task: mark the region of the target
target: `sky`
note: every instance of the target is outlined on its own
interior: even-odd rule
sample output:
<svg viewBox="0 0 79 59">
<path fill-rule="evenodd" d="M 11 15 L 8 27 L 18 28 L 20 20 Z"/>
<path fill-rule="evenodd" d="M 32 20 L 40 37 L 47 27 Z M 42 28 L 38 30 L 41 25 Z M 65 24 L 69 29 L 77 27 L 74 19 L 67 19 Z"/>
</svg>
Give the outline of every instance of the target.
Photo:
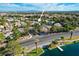
<svg viewBox="0 0 79 59">
<path fill-rule="evenodd" d="M 44 11 L 42 10 L 47 11 L 79 11 L 79 3 L 0 3 L 0 12 L 8 12 L 12 11 L 15 12 L 22 12 L 35 11 Z"/>
</svg>

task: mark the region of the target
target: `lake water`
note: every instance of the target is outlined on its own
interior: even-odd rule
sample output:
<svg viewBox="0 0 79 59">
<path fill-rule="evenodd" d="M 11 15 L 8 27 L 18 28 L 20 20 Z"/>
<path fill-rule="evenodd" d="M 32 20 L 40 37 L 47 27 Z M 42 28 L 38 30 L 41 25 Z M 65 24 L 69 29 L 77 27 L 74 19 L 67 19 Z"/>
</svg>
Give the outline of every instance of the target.
<svg viewBox="0 0 79 59">
<path fill-rule="evenodd" d="M 44 54 L 43 52 L 42 56 L 79 56 L 79 43 L 75 43 L 77 44 L 72 44 L 61 47 L 62 48 L 65 50 L 62 52 L 57 49 L 58 48 L 50 50 L 48 49 L 44 49 Z"/>
</svg>

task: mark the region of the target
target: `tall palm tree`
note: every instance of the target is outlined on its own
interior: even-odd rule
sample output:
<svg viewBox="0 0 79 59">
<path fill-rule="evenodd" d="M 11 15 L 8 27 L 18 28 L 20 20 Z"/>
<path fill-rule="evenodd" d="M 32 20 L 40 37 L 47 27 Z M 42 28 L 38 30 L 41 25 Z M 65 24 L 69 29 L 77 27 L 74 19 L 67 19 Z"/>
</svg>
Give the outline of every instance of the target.
<svg viewBox="0 0 79 59">
<path fill-rule="evenodd" d="M 38 45 L 39 39 L 36 39 L 35 42 L 36 49 L 36 53 L 38 53 Z"/>
<path fill-rule="evenodd" d="M 59 43 L 63 44 L 64 42 L 64 36 L 61 36 L 61 39 L 63 41 Z"/>
<path fill-rule="evenodd" d="M 72 39 L 73 34 L 73 30 L 71 30 L 70 33 L 70 39 Z"/>
</svg>

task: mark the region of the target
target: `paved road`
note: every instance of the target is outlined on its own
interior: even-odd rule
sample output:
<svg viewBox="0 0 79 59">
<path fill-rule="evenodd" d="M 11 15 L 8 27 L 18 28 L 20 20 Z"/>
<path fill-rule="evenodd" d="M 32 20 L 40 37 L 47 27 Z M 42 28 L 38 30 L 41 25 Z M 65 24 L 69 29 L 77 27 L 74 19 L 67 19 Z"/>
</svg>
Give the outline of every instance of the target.
<svg viewBox="0 0 79 59">
<path fill-rule="evenodd" d="M 43 47 L 43 46 L 48 44 L 52 42 L 52 40 L 55 40 L 59 38 L 63 35 L 65 37 L 70 37 L 70 32 L 65 32 L 63 33 L 56 33 L 52 34 L 54 33 L 51 34 L 38 36 L 33 36 L 30 40 L 22 42 L 21 41 L 21 45 L 24 47 L 28 47 L 29 49 L 29 51 L 35 48 L 35 42 L 34 44 L 35 40 L 35 39 L 39 39 L 38 47 L 39 45 L 39 47 Z M 73 34 L 73 36 L 79 36 L 79 31 L 74 31 Z"/>
</svg>

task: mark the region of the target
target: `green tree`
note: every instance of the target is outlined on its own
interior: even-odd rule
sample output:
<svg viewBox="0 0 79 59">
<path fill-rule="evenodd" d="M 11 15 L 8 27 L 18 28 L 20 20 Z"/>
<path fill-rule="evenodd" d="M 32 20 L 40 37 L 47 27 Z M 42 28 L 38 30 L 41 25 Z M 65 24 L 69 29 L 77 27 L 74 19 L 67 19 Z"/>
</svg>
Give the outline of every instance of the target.
<svg viewBox="0 0 79 59">
<path fill-rule="evenodd" d="M 64 40 L 64 36 L 61 36 L 61 40 Z"/>
<path fill-rule="evenodd" d="M 52 40 L 52 41 L 49 45 L 49 47 L 53 47 L 51 46 L 58 44 L 57 40 Z"/>
<path fill-rule="evenodd" d="M 6 47 L 5 52 L 6 54 L 11 53 L 9 54 L 13 55 L 17 56 L 22 55 L 23 49 L 19 43 L 17 41 L 13 40 L 11 41 L 9 41 Z"/>
<path fill-rule="evenodd" d="M 63 27 L 53 26 L 50 28 L 50 31 L 55 32 L 63 32 Z"/>
<path fill-rule="evenodd" d="M 6 30 L 5 22 L 6 23 L 7 22 L 6 17 L 3 17 L 3 15 L 0 19 L 0 25 L 3 25 Z"/>
<path fill-rule="evenodd" d="M 6 20 L 4 19 L 6 18 L 2 17 L 0 19 L 0 23 L 1 25 L 5 25 Z"/>
<path fill-rule="evenodd" d="M 29 32 L 30 22 L 26 22 L 26 25 L 25 23 L 24 28 L 25 34 L 28 34 Z"/>
<path fill-rule="evenodd" d="M 17 26 L 14 26 L 12 31 L 13 33 L 13 38 L 17 40 L 21 35 L 21 32 L 19 31 Z"/>
<path fill-rule="evenodd" d="M 1 31 L 0 34 L 0 42 L 1 44 L 3 40 L 4 42 L 5 38 L 5 37 L 3 33 Z"/>
<path fill-rule="evenodd" d="M 33 26 L 34 29 L 37 33 L 40 32 L 40 27 L 42 27 L 38 24 L 36 22 Z"/>
</svg>

